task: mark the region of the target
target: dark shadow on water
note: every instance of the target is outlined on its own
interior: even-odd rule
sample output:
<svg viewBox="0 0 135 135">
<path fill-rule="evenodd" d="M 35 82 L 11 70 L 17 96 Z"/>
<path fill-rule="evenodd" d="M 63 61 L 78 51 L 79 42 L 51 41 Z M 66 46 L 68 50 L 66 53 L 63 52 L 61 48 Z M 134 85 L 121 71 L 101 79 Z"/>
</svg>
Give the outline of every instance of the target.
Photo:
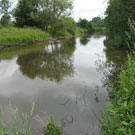
<svg viewBox="0 0 135 135">
<path fill-rule="evenodd" d="M 102 81 L 103 87 L 106 87 L 109 93 L 109 96 L 113 98 L 112 92 L 109 85 L 114 84 L 116 88 L 117 87 L 117 83 L 114 83 L 119 79 L 119 75 L 121 70 L 121 66 L 124 65 L 125 62 L 127 57 L 128 51 L 124 50 L 121 50 L 105 48 L 104 51 L 106 60 L 104 60 L 103 56 L 98 56 L 98 60 L 96 62 L 97 70 L 101 75 L 102 73 L 103 77 L 101 81 Z"/>
<path fill-rule="evenodd" d="M 92 35 L 84 35 L 82 36 L 81 36 L 80 40 L 80 44 L 85 46 L 86 44 L 87 46 L 88 42 L 90 42 L 90 39 Z"/>
</svg>

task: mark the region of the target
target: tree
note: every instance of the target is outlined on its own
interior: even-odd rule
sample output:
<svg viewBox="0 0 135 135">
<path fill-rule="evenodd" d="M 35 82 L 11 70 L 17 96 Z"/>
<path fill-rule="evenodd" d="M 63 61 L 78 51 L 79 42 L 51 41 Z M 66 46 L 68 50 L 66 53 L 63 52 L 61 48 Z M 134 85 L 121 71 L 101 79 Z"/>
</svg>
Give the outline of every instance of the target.
<svg viewBox="0 0 135 135">
<path fill-rule="evenodd" d="M 9 10 L 11 6 L 11 2 L 8 0 L 1 0 L 0 3 L 0 14 L 3 15 L 9 15 Z"/>
<path fill-rule="evenodd" d="M 99 22 L 101 19 L 100 17 L 94 17 L 91 22 L 95 24 Z"/>
<path fill-rule="evenodd" d="M 0 20 L 1 25 L 5 27 L 9 25 L 11 20 L 11 17 L 8 15 L 3 15 L 1 18 L 1 22 Z"/>
<path fill-rule="evenodd" d="M 11 2 L 8 0 L 1 0 L 0 3 L 0 14 L 2 15 L 1 20 L 2 21 L 0 21 L 3 26 L 7 26 L 9 23 L 11 18 L 10 15 L 10 11 L 9 10 L 11 6 Z"/>
<path fill-rule="evenodd" d="M 22 27 L 26 25 L 27 26 L 36 26 L 46 30 L 48 30 L 49 25 L 50 26 L 53 27 L 57 21 L 58 20 L 63 16 L 69 16 L 71 12 L 73 7 L 73 3 L 72 0 L 20 0 L 17 7 L 15 12 L 16 24 L 18 27 Z"/>
<path fill-rule="evenodd" d="M 91 22 L 86 19 L 82 19 L 80 18 L 78 22 L 78 26 L 83 29 L 86 29 L 88 33 L 89 32 L 93 32 L 93 28 L 92 27 Z"/>
<path fill-rule="evenodd" d="M 121 47 L 126 47 L 126 41 L 127 39 L 126 32 L 129 32 L 128 19 L 134 20 L 135 18 L 135 0 L 109 0 L 108 7 L 106 11 L 106 15 L 105 22 L 107 29 L 107 38 L 109 42 L 108 43 L 114 46 Z"/>
<path fill-rule="evenodd" d="M 55 35 L 56 34 L 57 36 L 57 32 L 67 32 L 71 34 L 71 35 L 75 35 L 76 23 L 74 19 L 70 17 L 61 17 L 56 23 L 53 28 L 52 31 L 53 35 Z"/>
<path fill-rule="evenodd" d="M 34 26 L 39 27 L 40 21 L 40 20 L 39 16 L 35 17 L 33 17 L 33 14 L 37 14 L 38 12 L 38 4 L 39 0 L 19 0 L 18 4 L 15 10 L 14 11 L 14 15 L 16 22 L 16 26 L 19 27 L 30 26 Z"/>
<path fill-rule="evenodd" d="M 53 27 L 57 21 L 59 19 L 63 16 L 66 17 L 70 15 L 73 7 L 73 1 L 71 0 L 40 0 L 40 8 L 41 20 L 45 26 L 45 28 L 47 31 L 49 26 Z"/>
<path fill-rule="evenodd" d="M 94 17 L 91 22 L 91 24 L 95 27 L 104 27 L 104 19 L 103 19 L 100 17 Z"/>
</svg>

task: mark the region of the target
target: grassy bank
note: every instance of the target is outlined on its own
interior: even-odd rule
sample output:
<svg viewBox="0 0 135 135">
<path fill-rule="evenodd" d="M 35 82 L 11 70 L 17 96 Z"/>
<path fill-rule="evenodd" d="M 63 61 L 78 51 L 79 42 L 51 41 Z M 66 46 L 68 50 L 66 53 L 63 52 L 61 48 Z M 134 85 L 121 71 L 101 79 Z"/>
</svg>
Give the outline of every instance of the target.
<svg viewBox="0 0 135 135">
<path fill-rule="evenodd" d="M 26 42 L 32 42 L 38 40 L 46 39 L 50 37 L 54 37 L 49 32 L 45 32 L 39 29 L 35 28 L 15 28 L 11 27 L 13 28 L 0 28 L 0 45 L 3 45 L 12 44 Z M 72 34 L 66 31 L 58 31 L 55 36 L 55 37 L 60 36 L 72 36 Z M 78 27 L 76 27 L 73 34 L 78 35 L 84 32 L 84 30 Z"/>
<path fill-rule="evenodd" d="M 44 39 L 52 36 L 48 33 L 36 28 L 22 28 L 24 29 L 20 28 L 1 28 L 0 31 L 0 45 L 11 44 L 21 42 L 29 42 L 37 40 Z"/>
<path fill-rule="evenodd" d="M 125 66 L 121 68 L 120 78 L 118 82 L 118 88 L 113 87 L 113 93 L 115 97 L 112 101 L 110 101 L 108 106 L 107 109 L 107 113 L 106 118 L 102 121 L 101 126 L 102 131 L 101 135 L 134 135 L 135 133 L 135 94 L 135 56 L 128 56 L 128 60 Z"/>
</svg>

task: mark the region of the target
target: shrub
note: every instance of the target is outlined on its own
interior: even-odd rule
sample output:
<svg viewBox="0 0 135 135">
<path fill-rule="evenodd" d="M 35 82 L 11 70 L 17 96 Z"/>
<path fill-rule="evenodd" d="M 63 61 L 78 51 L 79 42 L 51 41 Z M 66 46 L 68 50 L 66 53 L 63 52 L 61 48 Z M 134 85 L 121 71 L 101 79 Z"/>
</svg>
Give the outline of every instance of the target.
<svg viewBox="0 0 135 135">
<path fill-rule="evenodd" d="M 44 134 L 47 135 L 62 135 L 62 128 L 54 121 L 53 117 L 50 117 L 50 118 L 48 122 L 47 126 L 44 130 Z"/>
<path fill-rule="evenodd" d="M 134 105 L 135 97 L 135 56 L 128 56 L 128 60 L 126 66 L 121 68 L 120 79 L 118 82 L 118 88 L 113 87 L 113 93 L 115 97 L 111 102 L 109 102 L 107 109 L 106 117 L 104 119 L 101 123 L 101 128 L 102 130 L 101 135 L 134 135 L 135 131 L 135 103 Z"/>
</svg>

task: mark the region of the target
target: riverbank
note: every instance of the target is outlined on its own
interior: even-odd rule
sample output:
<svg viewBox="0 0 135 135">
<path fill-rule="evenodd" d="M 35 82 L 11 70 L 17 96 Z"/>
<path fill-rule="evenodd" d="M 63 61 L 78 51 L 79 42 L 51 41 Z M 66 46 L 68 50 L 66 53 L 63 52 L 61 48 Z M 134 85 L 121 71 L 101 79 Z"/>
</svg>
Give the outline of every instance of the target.
<svg viewBox="0 0 135 135">
<path fill-rule="evenodd" d="M 18 46 L 31 45 L 43 42 L 51 41 L 55 41 L 60 39 L 64 39 L 74 37 L 71 34 L 67 33 L 67 34 L 63 32 L 63 35 L 57 35 L 53 37 L 49 32 L 45 32 L 39 29 L 35 28 L 4 28 L 0 29 L 0 48 L 5 48 L 14 47 Z M 76 34 L 79 34 L 79 32 L 78 30 Z"/>
<path fill-rule="evenodd" d="M 4 48 L 8 48 L 20 46 L 31 45 L 33 45 L 39 43 L 51 41 L 54 41 L 62 39 L 72 38 L 74 36 L 61 36 L 57 37 L 52 37 L 44 39 L 32 41 L 30 42 L 23 42 L 10 44 L 0 45 L 0 49 Z"/>
<path fill-rule="evenodd" d="M 110 101 L 107 108 L 105 117 L 101 124 L 101 131 L 102 131 L 101 135 L 134 135 L 135 129 L 135 103 L 134 105 L 135 97 L 135 56 L 128 56 L 128 58 L 127 62 L 125 66 L 121 68 L 120 78 L 118 82 L 117 81 L 118 86 L 116 89 L 113 85 L 112 90 L 115 98 Z"/>
</svg>

